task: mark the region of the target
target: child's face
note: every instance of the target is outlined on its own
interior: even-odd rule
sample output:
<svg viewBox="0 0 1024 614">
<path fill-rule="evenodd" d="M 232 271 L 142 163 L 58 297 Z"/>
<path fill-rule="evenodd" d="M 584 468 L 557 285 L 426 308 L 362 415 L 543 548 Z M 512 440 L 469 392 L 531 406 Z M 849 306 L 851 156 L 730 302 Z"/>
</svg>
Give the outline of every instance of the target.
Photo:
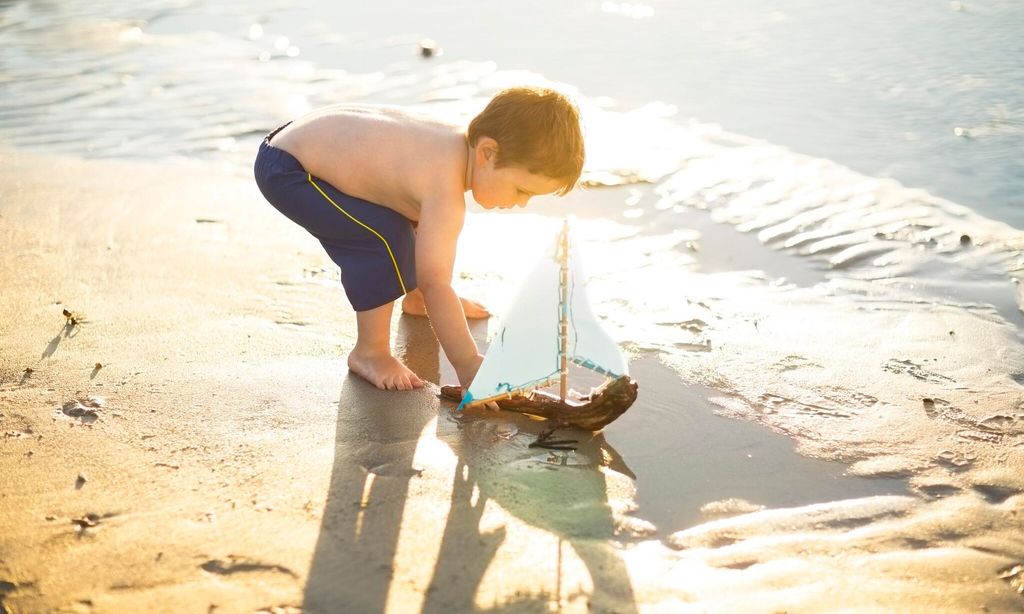
<svg viewBox="0 0 1024 614">
<path fill-rule="evenodd" d="M 562 186 L 559 180 L 532 173 L 523 168 L 514 166 L 494 167 L 497 149 L 482 141 L 495 142 L 484 137 L 475 149 L 471 189 L 475 200 L 486 209 L 524 207 L 532 196 L 540 194 L 551 194 Z"/>
</svg>

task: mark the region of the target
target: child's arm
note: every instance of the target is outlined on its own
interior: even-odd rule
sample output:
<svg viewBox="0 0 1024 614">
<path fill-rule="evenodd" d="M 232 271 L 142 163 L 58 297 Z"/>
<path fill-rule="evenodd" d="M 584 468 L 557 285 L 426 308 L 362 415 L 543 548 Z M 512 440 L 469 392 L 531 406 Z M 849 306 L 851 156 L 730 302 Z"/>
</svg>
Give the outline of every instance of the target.
<svg viewBox="0 0 1024 614">
<path fill-rule="evenodd" d="M 445 202 L 423 203 L 416 238 L 416 264 L 417 284 L 423 295 L 427 313 L 436 336 L 446 356 L 455 369 L 463 389 L 468 388 L 483 359 L 469 330 L 460 300 L 451 285 L 458 236 L 463 225 L 465 213 L 463 205 L 453 206 Z"/>
</svg>

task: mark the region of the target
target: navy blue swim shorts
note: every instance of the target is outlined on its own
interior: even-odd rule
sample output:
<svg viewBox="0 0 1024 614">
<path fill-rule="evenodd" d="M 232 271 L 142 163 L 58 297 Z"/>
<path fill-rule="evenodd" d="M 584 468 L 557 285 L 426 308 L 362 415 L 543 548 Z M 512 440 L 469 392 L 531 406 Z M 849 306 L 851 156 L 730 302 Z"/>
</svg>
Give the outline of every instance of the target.
<svg viewBox="0 0 1024 614">
<path fill-rule="evenodd" d="M 341 268 L 341 281 L 349 301 L 356 311 L 365 311 L 387 304 L 416 288 L 414 225 L 409 219 L 389 208 L 347 195 L 305 170 L 297 159 L 287 152 L 270 144 L 273 136 L 288 124 L 268 134 L 261 144 L 254 165 L 256 183 L 267 200 L 284 215 L 304 228 L 320 241 L 330 257 Z"/>
</svg>

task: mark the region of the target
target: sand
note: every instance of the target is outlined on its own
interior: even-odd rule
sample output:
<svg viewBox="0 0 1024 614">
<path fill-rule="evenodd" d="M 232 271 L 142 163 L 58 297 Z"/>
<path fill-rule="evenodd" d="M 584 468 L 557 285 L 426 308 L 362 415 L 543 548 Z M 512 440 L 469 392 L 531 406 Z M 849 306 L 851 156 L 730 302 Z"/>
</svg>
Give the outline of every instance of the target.
<svg viewBox="0 0 1024 614">
<path fill-rule="evenodd" d="M 794 437 L 804 453 L 839 458 L 860 475 L 908 475 L 913 490 L 905 495 L 846 499 L 792 508 L 763 508 L 756 502 L 718 502 L 711 520 L 661 539 L 635 509 L 637 485 L 602 435 L 584 438 L 576 455 L 551 454 L 526 447 L 538 425 L 512 416 L 454 421 L 432 387 L 412 393 L 381 392 L 346 372 L 344 358 L 354 341 L 354 319 L 317 244 L 265 204 L 252 183 L 207 165 L 185 161 L 161 164 L 94 161 L 2 151 L 0 155 L 0 280 L 0 431 L 0 607 L 9 611 L 328 612 L 503 610 L 516 612 L 891 611 L 1020 611 L 1024 605 L 1024 453 L 1010 385 L 993 375 L 992 390 L 1006 391 L 1004 407 L 973 410 L 966 390 L 921 401 L 925 388 L 907 390 L 901 399 L 921 410 L 911 421 L 893 419 L 895 402 L 864 404 L 863 421 L 827 436 L 834 416 L 792 397 L 764 400 L 777 410 L 757 419 Z M 450 374 L 423 319 L 395 318 L 397 352 L 434 384 Z M 747 286 L 739 282 L 735 301 L 707 302 L 736 325 L 717 324 L 715 351 L 692 350 L 700 359 L 679 371 L 698 380 L 711 360 L 726 373 L 743 350 L 742 318 L 722 306 L 742 304 Z M 735 390 L 722 383 L 721 411 L 750 420 L 740 407 L 763 390 Z M 785 373 L 828 360 L 827 351 L 807 343 L 802 357 L 776 366 Z M 893 375 L 932 373 L 918 364 L 890 363 Z M 806 313 L 830 309 L 798 294 L 787 306 L 806 301 Z M 737 354 L 722 353 L 717 339 L 734 345 Z M 460 287 L 485 288 L 469 274 Z M 1007 333 L 992 323 L 993 344 Z M 800 414 L 800 430 L 786 413 Z M 1006 419 L 980 425 L 991 414 Z"/>
</svg>

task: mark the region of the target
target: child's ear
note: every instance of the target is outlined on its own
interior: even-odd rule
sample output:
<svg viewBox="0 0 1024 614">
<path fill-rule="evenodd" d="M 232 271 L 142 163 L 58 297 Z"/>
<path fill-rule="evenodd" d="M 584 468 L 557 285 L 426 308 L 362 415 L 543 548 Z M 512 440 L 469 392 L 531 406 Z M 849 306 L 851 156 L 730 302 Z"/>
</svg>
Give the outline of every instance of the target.
<svg viewBox="0 0 1024 614">
<path fill-rule="evenodd" d="M 478 164 L 483 165 L 489 161 L 493 162 L 497 161 L 498 147 L 496 140 L 490 137 L 483 136 L 478 140 L 476 148 L 476 155 Z"/>
</svg>

